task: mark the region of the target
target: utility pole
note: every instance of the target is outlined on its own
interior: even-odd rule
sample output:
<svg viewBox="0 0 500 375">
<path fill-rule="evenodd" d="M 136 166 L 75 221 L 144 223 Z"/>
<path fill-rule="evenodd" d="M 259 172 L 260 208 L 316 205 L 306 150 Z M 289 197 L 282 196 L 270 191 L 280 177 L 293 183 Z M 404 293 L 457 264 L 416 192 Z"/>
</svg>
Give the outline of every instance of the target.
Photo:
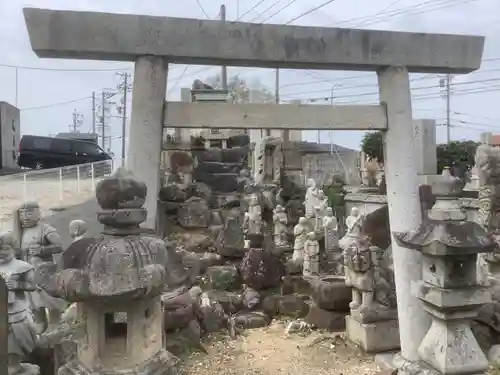
<svg viewBox="0 0 500 375">
<path fill-rule="evenodd" d="M 82 114 L 77 112 L 76 109 L 75 109 L 72 115 L 72 124 L 69 126 L 72 133 L 79 133 L 79 129 L 81 126 L 83 122 L 83 116 Z"/>
<path fill-rule="evenodd" d="M 447 143 L 450 143 L 450 131 L 451 127 L 450 110 L 451 92 L 450 88 L 451 84 L 451 75 L 447 73 L 446 78 L 446 104 L 447 110 L 446 108 L 447 114 L 447 122 L 446 131 L 447 129 L 446 137 Z"/>
<path fill-rule="evenodd" d="M 446 76 L 441 78 L 439 82 L 441 88 L 444 89 L 441 95 L 445 98 L 446 102 L 446 142 L 450 144 L 451 138 L 450 134 L 451 126 L 451 93 L 452 95 L 451 86 L 452 77 L 449 73 Z"/>
<path fill-rule="evenodd" d="M 118 90 L 122 92 L 121 105 L 117 106 L 117 110 L 120 115 L 121 113 L 122 119 L 122 133 L 121 138 L 122 142 L 122 164 L 125 160 L 126 138 L 126 132 L 127 110 L 127 94 L 132 88 L 128 80 L 131 76 L 130 74 L 125 72 L 126 73 L 116 73 L 122 80 L 118 86 Z"/>
<path fill-rule="evenodd" d="M 95 92 L 92 92 L 92 134 L 95 135 L 96 133 L 96 109 Z"/>
<path fill-rule="evenodd" d="M 106 125 L 105 122 L 106 102 L 106 95 L 104 90 L 102 90 L 101 112 L 101 130 L 102 144 L 102 148 L 105 152 L 105 129 Z"/>
<path fill-rule="evenodd" d="M 333 154 L 333 131 L 331 130 L 329 131 L 330 149 L 330 154 Z M 332 107 L 334 104 L 334 91 L 335 85 L 333 85 L 331 90 L 330 103 Z"/>
<path fill-rule="evenodd" d="M 221 69 L 221 77 L 222 87 L 225 91 L 226 90 L 228 89 L 227 84 L 227 66 L 222 66 Z M 226 22 L 226 8 L 225 4 L 222 4 L 220 8 L 220 12 L 221 22 Z"/>
</svg>

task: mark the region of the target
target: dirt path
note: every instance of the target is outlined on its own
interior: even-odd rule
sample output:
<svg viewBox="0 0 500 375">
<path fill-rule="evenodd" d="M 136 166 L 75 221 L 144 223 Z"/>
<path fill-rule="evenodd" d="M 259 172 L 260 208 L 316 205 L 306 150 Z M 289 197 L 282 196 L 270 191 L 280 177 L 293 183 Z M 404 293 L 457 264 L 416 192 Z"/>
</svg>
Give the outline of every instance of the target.
<svg viewBox="0 0 500 375">
<path fill-rule="evenodd" d="M 334 337 L 316 332 L 308 334 L 296 334 L 286 335 L 283 323 L 277 322 L 266 328 L 246 331 L 245 335 L 235 340 L 224 339 L 214 340 L 212 344 L 207 347 L 208 354 L 194 353 L 184 360 L 183 369 L 185 375 L 205 375 L 228 374 L 251 375 L 372 375 L 379 371 L 372 358 L 364 355 L 346 345 L 340 337 Z"/>
</svg>

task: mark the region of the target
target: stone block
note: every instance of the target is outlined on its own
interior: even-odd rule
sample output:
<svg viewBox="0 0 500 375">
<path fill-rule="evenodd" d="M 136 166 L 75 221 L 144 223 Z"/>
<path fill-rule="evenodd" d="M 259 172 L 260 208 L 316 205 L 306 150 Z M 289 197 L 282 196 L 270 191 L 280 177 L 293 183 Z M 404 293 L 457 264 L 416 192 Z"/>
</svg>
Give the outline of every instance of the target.
<svg viewBox="0 0 500 375">
<path fill-rule="evenodd" d="M 226 266 L 216 266 L 208 267 L 206 274 L 208 278 L 208 283 L 211 288 L 218 290 L 225 291 L 234 290 L 240 286 L 240 279 L 238 271 L 235 266 L 228 265 Z"/>
<path fill-rule="evenodd" d="M 397 320 L 382 321 L 382 322 L 364 324 L 349 315 L 345 317 L 346 323 L 346 335 L 349 341 L 359 346 L 364 351 L 368 353 L 378 353 L 380 352 L 396 350 L 400 348 L 399 324 Z"/>
<path fill-rule="evenodd" d="M 240 163 L 225 163 L 205 161 L 206 162 L 200 162 L 196 168 L 199 171 L 205 173 L 238 173 L 244 166 Z"/>
<path fill-rule="evenodd" d="M 308 314 L 306 315 L 305 320 L 307 323 L 311 324 L 320 329 L 324 329 L 333 332 L 344 331 L 346 325 L 345 320 L 346 314 L 341 312 L 330 311 L 324 310 L 320 308 L 315 304 L 311 304 L 309 310 Z"/>
<path fill-rule="evenodd" d="M 263 299 L 262 304 L 263 309 L 269 316 L 273 316 L 278 315 L 287 316 L 297 318 L 305 317 L 309 310 L 309 306 L 302 296 L 296 295 L 288 295 L 284 296 L 276 295 L 269 295 Z"/>
</svg>

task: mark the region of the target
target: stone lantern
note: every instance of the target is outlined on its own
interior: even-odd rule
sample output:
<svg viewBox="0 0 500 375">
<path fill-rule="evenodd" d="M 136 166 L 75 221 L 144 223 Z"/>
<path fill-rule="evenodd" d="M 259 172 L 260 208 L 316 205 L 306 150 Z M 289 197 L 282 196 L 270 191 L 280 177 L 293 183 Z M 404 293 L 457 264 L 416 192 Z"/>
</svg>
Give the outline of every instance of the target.
<svg viewBox="0 0 500 375">
<path fill-rule="evenodd" d="M 163 316 L 160 295 L 165 288 L 181 286 L 188 278 L 175 252 L 163 239 L 152 234 L 138 225 L 146 220 L 147 213 L 143 207 L 147 190 L 146 185 L 135 179 L 126 169 L 119 169 L 114 175 L 100 182 L 96 188 L 96 198 L 102 209 L 98 214 L 98 219 L 104 226 L 103 232 L 92 238 L 85 238 L 75 242 L 63 253 L 63 269 L 51 277 L 45 288 L 48 292 L 71 302 L 77 302 L 77 319 L 84 327 L 77 340 L 77 359 L 62 366 L 59 370 L 58 375 L 116 375 L 121 374 L 162 375 L 171 374 L 178 360 L 163 348 Z"/>
<path fill-rule="evenodd" d="M 493 251 L 495 245 L 484 229 L 475 222 L 466 221 L 466 213 L 460 207 L 457 197 L 464 183 L 446 174 L 434 180 L 432 186 L 437 200 L 429 215 L 429 219 L 424 221 L 417 230 L 406 233 L 394 233 L 395 239 L 404 246 L 421 252 L 423 256 L 422 263 L 422 279 L 416 289 L 416 296 L 423 301 L 425 310 L 433 317 L 431 327 L 419 346 L 418 353 L 423 362 L 441 374 L 481 374 L 487 369 L 488 363 L 470 328 L 470 321 L 476 314 L 477 308 L 490 300 L 488 289 L 477 284 L 476 263 L 478 254 Z"/>
</svg>

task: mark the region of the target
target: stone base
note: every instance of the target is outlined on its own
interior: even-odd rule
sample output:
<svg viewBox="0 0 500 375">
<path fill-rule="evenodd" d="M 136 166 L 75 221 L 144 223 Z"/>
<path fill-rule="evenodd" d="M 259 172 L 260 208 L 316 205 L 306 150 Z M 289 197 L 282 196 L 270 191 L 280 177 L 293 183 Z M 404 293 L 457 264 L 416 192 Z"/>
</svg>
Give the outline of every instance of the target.
<svg viewBox="0 0 500 375">
<path fill-rule="evenodd" d="M 40 370 L 39 366 L 33 364 L 27 363 L 23 363 L 21 364 L 21 368 L 20 370 L 13 373 L 11 373 L 10 370 L 8 375 L 40 375 Z"/>
<path fill-rule="evenodd" d="M 430 367 L 426 364 L 421 361 L 409 361 L 402 357 L 400 353 L 385 353 L 383 354 L 377 354 L 375 357 L 375 362 L 380 368 L 392 371 L 396 370 L 398 375 L 443 375 Z"/>
<path fill-rule="evenodd" d="M 339 332 L 345 330 L 345 318 L 346 314 L 341 312 L 323 310 L 314 304 L 312 304 L 307 315 L 304 320 L 308 323 L 320 329 L 325 329 L 332 332 Z"/>
<path fill-rule="evenodd" d="M 135 375 L 139 374 L 144 375 L 177 375 L 178 371 L 179 359 L 167 351 L 162 349 L 154 356 L 148 360 L 132 368 L 124 370 L 107 369 L 103 368 L 89 370 L 82 365 L 78 360 L 71 362 L 60 368 L 57 373 L 59 375 Z"/>
<path fill-rule="evenodd" d="M 357 345 L 364 351 L 368 353 L 376 353 L 400 349 L 400 342 L 398 322 L 397 320 L 382 321 L 374 323 L 368 323 L 364 324 L 349 315 L 350 316 L 346 316 L 346 335 L 348 340 Z"/>
</svg>

